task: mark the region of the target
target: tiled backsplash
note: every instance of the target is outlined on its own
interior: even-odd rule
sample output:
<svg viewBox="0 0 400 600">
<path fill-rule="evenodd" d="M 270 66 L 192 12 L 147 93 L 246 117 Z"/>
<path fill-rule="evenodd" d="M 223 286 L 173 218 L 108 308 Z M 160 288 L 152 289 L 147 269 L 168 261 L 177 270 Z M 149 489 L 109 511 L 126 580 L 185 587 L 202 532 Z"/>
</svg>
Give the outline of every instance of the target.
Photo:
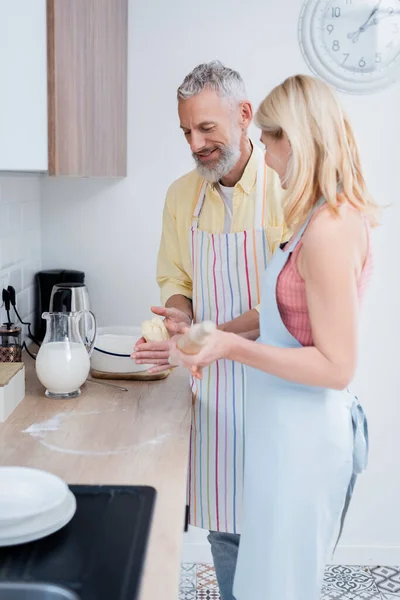
<svg viewBox="0 0 400 600">
<path fill-rule="evenodd" d="M 1 175 L 0 180 L 0 306 L 2 305 L 1 290 L 11 284 L 17 292 L 16 301 L 18 312 L 24 321 L 33 322 L 33 303 L 34 299 L 33 286 L 34 274 L 41 269 L 41 234 L 40 201 L 40 177 L 35 175 Z M 0 320 L 2 324 L 7 317 L 3 306 L 0 310 Z M 11 314 L 12 320 L 16 320 L 12 309 Z M 26 327 L 22 328 L 26 334 Z"/>
</svg>

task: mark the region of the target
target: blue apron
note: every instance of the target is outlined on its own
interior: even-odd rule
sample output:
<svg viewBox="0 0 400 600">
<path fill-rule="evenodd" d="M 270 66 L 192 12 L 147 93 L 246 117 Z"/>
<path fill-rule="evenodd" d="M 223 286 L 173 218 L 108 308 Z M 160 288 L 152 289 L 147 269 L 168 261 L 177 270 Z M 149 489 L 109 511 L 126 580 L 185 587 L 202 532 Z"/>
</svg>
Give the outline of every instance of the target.
<svg viewBox="0 0 400 600">
<path fill-rule="evenodd" d="M 320 600 L 325 565 L 329 561 L 339 538 L 357 474 L 366 468 L 368 453 L 368 435 L 366 418 L 358 400 L 347 390 L 341 391 L 293 383 L 259 370 L 249 368 L 247 374 L 246 435 L 246 452 L 244 482 L 244 515 L 234 588 L 235 600 Z M 290 334 L 282 321 L 276 301 L 276 286 L 278 277 L 309 223 L 312 214 L 290 244 L 290 252 L 277 249 L 264 276 L 261 302 L 259 342 L 281 348 L 300 348 L 301 344 Z"/>
</svg>

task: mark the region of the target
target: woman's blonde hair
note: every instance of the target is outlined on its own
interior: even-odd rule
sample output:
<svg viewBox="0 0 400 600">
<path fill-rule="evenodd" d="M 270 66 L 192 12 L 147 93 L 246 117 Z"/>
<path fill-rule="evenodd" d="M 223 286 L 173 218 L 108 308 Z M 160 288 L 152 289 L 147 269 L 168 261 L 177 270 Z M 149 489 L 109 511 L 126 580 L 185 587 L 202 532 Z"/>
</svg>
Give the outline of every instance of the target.
<svg viewBox="0 0 400 600">
<path fill-rule="evenodd" d="M 354 207 L 367 215 L 372 225 L 377 225 L 376 215 L 378 208 L 369 196 L 362 170 L 358 148 L 352 128 L 339 102 L 337 95 L 329 85 L 314 77 L 303 75 L 297 75 L 288 78 L 281 84 L 274 88 L 261 104 L 256 114 L 255 121 L 262 131 L 276 139 L 281 139 L 286 134 L 292 149 L 287 176 L 287 192 L 284 203 L 284 214 L 288 228 L 304 222 L 312 208 L 322 195 L 332 210 L 336 215 L 343 194 L 347 201 Z"/>
</svg>

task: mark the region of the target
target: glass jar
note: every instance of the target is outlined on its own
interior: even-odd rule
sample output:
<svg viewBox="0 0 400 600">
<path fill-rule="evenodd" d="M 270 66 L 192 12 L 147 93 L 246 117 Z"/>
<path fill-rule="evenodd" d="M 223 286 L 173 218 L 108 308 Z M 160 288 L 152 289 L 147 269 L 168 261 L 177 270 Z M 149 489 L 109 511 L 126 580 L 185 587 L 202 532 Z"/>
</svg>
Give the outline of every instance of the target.
<svg viewBox="0 0 400 600">
<path fill-rule="evenodd" d="M 22 362 L 21 328 L 18 327 L 11 323 L 9 324 L 3 324 L 0 328 L 0 362 Z"/>
</svg>

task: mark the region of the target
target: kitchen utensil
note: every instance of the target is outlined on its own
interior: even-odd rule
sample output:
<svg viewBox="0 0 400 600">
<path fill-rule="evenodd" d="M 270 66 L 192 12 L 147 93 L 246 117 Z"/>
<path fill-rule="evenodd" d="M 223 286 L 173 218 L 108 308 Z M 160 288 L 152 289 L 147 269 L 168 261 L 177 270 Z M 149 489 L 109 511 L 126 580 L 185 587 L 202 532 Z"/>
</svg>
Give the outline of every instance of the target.
<svg viewBox="0 0 400 600">
<path fill-rule="evenodd" d="M 117 389 L 127 392 L 128 390 L 127 388 L 114 384 L 103 381 L 95 381 L 94 379 L 88 378 L 87 381 L 88 382 L 100 385 L 106 386 Z"/>
<path fill-rule="evenodd" d="M 85 280 L 85 273 L 81 271 L 60 269 L 39 271 L 35 276 L 34 287 L 35 291 L 34 322 L 34 330 L 35 338 L 41 341 L 45 338 L 46 324 L 42 317 L 42 313 L 50 311 L 50 299 L 53 288 L 56 284 L 70 282 L 83 284 Z"/>
<path fill-rule="evenodd" d="M 89 295 L 87 287 L 82 282 L 67 282 L 54 285 L 51 295 L 49 305 L 49 312 L 75 312 L 86 311 L 80 320 L 79 329 L 82 338 L 84 342 L 94 337 L 90 327 L 92 322 L 89 317 L 90 305 Z"/>
<path fill-rule="evenodd" d="M 88 291 L 85 284 L 78 282 L 68 282 L 54 285 L 51 293 L 49 307 L 49 312 L 77 312 L 85 310 L 90 311 L 90 304 Z"/>
<path fill-rule="evenodd" d="M 65 499 L 68 493 L 68 487 L 64 481 L 51 473 L 38 469 L 16 466 L 14 467 L 0 467 L 0 527 L 8 523 L 8 525 L 42 515 L 59 506 Z"/>
<path fill-rule="evenodd" d="M 52 398 L 73 398 L 80 395 L 80 386 L 85 382 L 90 370 L 90 355 L 93 349 L 95 337 L 91 340 L 83 342 L 78 328 L 79 322 L 83 315 L 87 314 L 92 321 L 95 336 L 96 332 L 96 323 L 94 315 L 89 310 L 69 313 L 65 312 L 49 313 L 44 313 L 43 317 L 47 322 L 47 326 L 45 338 L 38 352 L 36 359 L 36 372 L 39 379 L 46 388 L 45 396 Z"/>
<path fill-rule="evenodd" d="M 18 327 L 11 323 L 0 326 L 0 362 L 22 362 L 22 357 L 21 332 L 21 328 Z"/>
<path fill-rule="evenodd" d="M 142 336 L 140 327 L 103 327 L 98 329 L 93 353 L 91 357 L 91 366 L 92 370 L 108 373 L 118 373 L 122 374 L 137 373 L 146 371 L 153 365 L 145 364 L 137 365 L 134 360 L 130 358 L 136 343 Z"/>
</svg>

